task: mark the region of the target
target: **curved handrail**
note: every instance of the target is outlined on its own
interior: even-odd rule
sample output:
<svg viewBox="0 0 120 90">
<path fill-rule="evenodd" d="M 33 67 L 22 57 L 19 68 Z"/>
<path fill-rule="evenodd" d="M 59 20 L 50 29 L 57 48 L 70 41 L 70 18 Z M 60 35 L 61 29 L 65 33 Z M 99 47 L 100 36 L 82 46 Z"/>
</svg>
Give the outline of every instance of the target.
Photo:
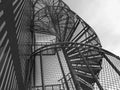
<svg viewBox="0 0 120 90">
<path fill-rule="evenodd" d="M 31 57 L 38 53 L 42 51 L 44 51 L 50 49 L 58 48 L 65 47 L 69 47 L 67 46 L 58 46 L 61 45 L 66 45 L 73 44 L 77 45 L 86 46 L 93 47 L 95 51 L 96 49 L 98 51 L 99 49 L 99 52 L 103 52 L 104 53 L 112 56 L 118 59 L 119 61 L 120 59 L 120 57 L 116 55 L 111 52 L 109 52 L 109 51 L 104 49 L 101 47 L 97 47 L 95 46 L 82 43 L 72 42 L 58 42 L 60 43 L 49 44 L 51 45 L 46 45 L 42 47 L 39 48 L 32 53 L 30 57 Z M 49 47 L 52 46 L 51 48 L 45 49 L 43 48 Z M 73 47 L 77 47 L 75 46 L 70 46 Z M 53 47 L 54 45 L 55 47 Z M 56 46 L 57 46 L 58 47 L 56 47 Z M 43 50 L 43 49 L 44 49 L 45 50 Z"/>
</svg>

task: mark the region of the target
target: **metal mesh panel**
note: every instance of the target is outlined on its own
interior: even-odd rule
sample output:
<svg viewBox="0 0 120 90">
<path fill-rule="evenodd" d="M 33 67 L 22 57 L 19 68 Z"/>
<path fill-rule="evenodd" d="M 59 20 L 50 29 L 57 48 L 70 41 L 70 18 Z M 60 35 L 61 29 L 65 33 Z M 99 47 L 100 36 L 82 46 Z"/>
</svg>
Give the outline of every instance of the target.
<svg viewBox="0 0 120 90">
<path fill-rule="evenodd" d="M 102 69 L 99 76 L 99 80 L 105 90 L 120 90 L 120 77 L 110 65 L 104 58 L 102 64 Z M 113 57 L 109 56 L 107 57 L 113 62 L 116 67 L 118 67 L 119 71 L 120 69 L 119 64 L 120 66 L 120 61 Z M 97 86 L 95 86 L 95 90 L 99 90 Z"/>
<path fill-rule="evenodd" d="M 57 55 L 52 55 L 47 56 L 42 56 L 42 61 L 43 59 L 42 63 L 43 67 L 43 77 L 42 77 L 44 80 L 44 86 L 46 89 L 47 90 L 52 90 L 52 88 L 56 90 L 60 90 L 61 87 L 61 89 L 63 88 L 62 83 L 63 82 L 59 81 L 62 77 L 63 78 L 63 77 L 60 66 L 58 60 Z M 41 79 L 41 73 L 40 69 L 41 71 L 40 65 L 41 61 L 40 63 L 40 56 L 37 55 L 36 58 L 36 86 L 39 86 L 38 89 L 42 90 L 39 88 L 41 88 L 40 86 L 42 86 Z M 60 50 L 59 53 L 63 67 L 66 75 L 69 73 L 68 67 L 64 59 L 64 58 L 63 54 Z M 65 86 L 66 88 L 65 83 L 63 79 L 64 85 L 64 88 Z"/>
</svg>

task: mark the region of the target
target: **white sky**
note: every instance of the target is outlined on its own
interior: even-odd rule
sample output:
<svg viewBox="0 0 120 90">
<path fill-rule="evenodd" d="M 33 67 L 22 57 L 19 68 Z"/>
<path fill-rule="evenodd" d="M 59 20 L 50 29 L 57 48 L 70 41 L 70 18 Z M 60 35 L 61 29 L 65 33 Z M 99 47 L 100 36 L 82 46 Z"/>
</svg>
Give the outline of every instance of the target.
<svg viewBox="0 0 120 90">
<path fill-rule="evenodd" d="M 119 41 L 120 37 L 120 0 L 62 0 L 67 3 L 67 5 L 81 17 L 94 29 L 98 36 L 102 44 L 103 48 L 104 48 L 120 56 L 120 39 Z"/>
</svg>

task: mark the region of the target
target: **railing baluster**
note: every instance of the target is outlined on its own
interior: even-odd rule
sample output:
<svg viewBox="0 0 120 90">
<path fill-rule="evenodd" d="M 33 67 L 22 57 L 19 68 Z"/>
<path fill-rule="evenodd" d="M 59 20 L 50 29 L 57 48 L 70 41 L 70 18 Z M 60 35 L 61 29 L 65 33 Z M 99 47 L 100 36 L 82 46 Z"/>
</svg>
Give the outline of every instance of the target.
<svg viewBox="0 0 120 90">
<path fill-rule="evenodd" d="M 69 87 L 66 79 L 64 70 L 62 64 L 58 51 L 56 49 L 56 52 L 60 66 L 63 76 L 64 77 L 65 83 L 67 90 L 69 90 Z"/>
<path fill-rule="evenodd" d="M 52 86 L 52 90 L 54 90 L 53 84 Z"/>
<path fill-rule="evenodd" d="M 41 79 L 42 85 L 42 90 L 44 90 L 44 79 L 43 66 L 43 62 L 42 57 L 42 53 L 40 53 L 40 65 L 41 73 L 41 77 L 42 81 Z"/>
<path fill-rule="evenodd" d="M 63 79 L 61 80 L 63 87 L 64 90 L 65 90 Z"/>
<path fill-rule="evenodd" d="M 72 88 L 74 90 L 74 85 L 73 87 L 72 78 L 71 79 L 70 74 L 68 74 L 68 77 L 70 81 Z"/>
</svg>

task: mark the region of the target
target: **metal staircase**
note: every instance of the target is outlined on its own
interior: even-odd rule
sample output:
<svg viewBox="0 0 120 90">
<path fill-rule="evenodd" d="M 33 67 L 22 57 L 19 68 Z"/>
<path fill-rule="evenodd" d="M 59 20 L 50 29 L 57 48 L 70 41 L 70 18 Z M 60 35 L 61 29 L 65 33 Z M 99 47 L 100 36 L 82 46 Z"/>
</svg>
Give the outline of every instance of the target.
<svg viewBox="0 0 120 90">
<path fill-rule="evenodd" d="M 119 59 L 120 59 L 120 58 L 109 52 L 101 48 L 96 47 L 89 45 L 77 43 L 63 42 L 65 43 L 57 43 L 45 46 L 38 49 L 31 55 L 31 58 L 39 53 L 39 54 L 46 50 L 46 46 L 47 47 L 48 47 L 47 49 L 59 49 L 59 50 L 61 49 L 65 57 L 65 59 L 67 63 L 69 70 L 69 74 L 67 74 L 65 75 L 63 64 L 61 63 L 61 59 L 59 53 L 57 53 L 61 51 L 56 51 L 56 54 L 54 55 L 57 55 L 60 66 L 62 72 L 62 76 L 64 76 L 59 80 L 61 83 L 60 87 L 64 88 L 63 90 L 94 90 L 94 84 L 96 83 L 98 86 L 100 90 L 104 90 L 99 81 L 99 76 L 98 78 L 99 73 L 102 68 L 101 66 L 102 60 L 101 62 L 102 58 L 105 58 L 112 67 L 118 74 L 119 76 L 120 74 L 120 72 L 119 71 L 107 56 L 107 55 L 111 55 L 111 56 L 116 58 Z M 85 46 L 89 47 L 86 49 L 91 49 L 89 50 L 93 51 L 91 57 L 89 56 L 91 55 L 85 56 L 83 56 L 85 55 L 79 52 L 79 54 L 77 58 L 76 57 L 76 61 L 75 58 L 70 59 L 68 54 L 63 50 L 69 46 L 74 44 L 76 45 L 71 47 L 75 48 L 79 51 L 80 48 L 79 48 L 75 46 L 79 46 L 84 47 Z M 55 90 L 53 86 L 57 86 L 55 85 L 56 84 L 52 85 L 51 84 L 51 88 L 53 88 L 54 89 L 49 89 L 51 90 Z M 44 85 L 44 87 L 45 87 L 49 86 L 50 88 L 50 85 Z M 36 86 L 39 87 L 41 86 Z M 58 90 L 60 89 L 55 89 Z M 98 61 L 99 59 L 99 63 Z"/>
<path fill-rule="evenodd" d="M 28 87 L 30 87 L 31 85 L 30 81 L 35 82 L 35 79 L 31 77 L 35 77 L 34 72 L 35 61 L 34 57 L 38 55 L 40 56 L 40 60 L 42 60 L 43 51 L 44 52 L 50 50 L 55 50 L 54 55 L 56 55 L 59 63 L 62 75 L 61 79 L 57 80 L 61 84 L 47 85 L 44 84 L 44 80 L 42 80 L 42 85 L 40 86 L 35 86 L 35 84 L 34 83 L 32 84 L 32 89 L 39 90 L 94 90 L 94 85 L 97 84 L 97 85 L 100 90 L 104 90 L 100 82 L 99 81 L 99 74 L 102 68 L 102 62 L 103 58 L 113 67 L 116 72 L 120 75 L 120 72 L 110 60 L 107 56 L 107 55 L 111 55 L 111 56 L 116 58 L 116 59 L 120 60 L 120 58 L 113 54 L 103 49 L 102 48 L 100 41 L 94 30 L 82 19 L 75 13 L 61 0 L 33 0 L 31 3 L 33 8 L 32 11 L 33 16 L 31 20 L 33 20 L 34 24 L 32 28 L 33 35 L 35 33 L 41 34 L 52 35 L 56 37 L 56 42 L 54 43 L 49 43 L 49 45 L 44 44 L 44 45 L 39 48 L 38 48 L 33 52 L 28 61 L 28 65 L 27 78 Z M 67 75 L 64 69 L 63 64 L 61 61 L 61 57 L 59 54 L 60 50 L 63 54 L 68 67 L 69 73 L 68 71 Z M 35 42 L 34 41 L 34 46 L 39 45 L 37 46 L 41 45 Z M 43 74 L 43 69 L 41 74 Z"/>
</svg>

